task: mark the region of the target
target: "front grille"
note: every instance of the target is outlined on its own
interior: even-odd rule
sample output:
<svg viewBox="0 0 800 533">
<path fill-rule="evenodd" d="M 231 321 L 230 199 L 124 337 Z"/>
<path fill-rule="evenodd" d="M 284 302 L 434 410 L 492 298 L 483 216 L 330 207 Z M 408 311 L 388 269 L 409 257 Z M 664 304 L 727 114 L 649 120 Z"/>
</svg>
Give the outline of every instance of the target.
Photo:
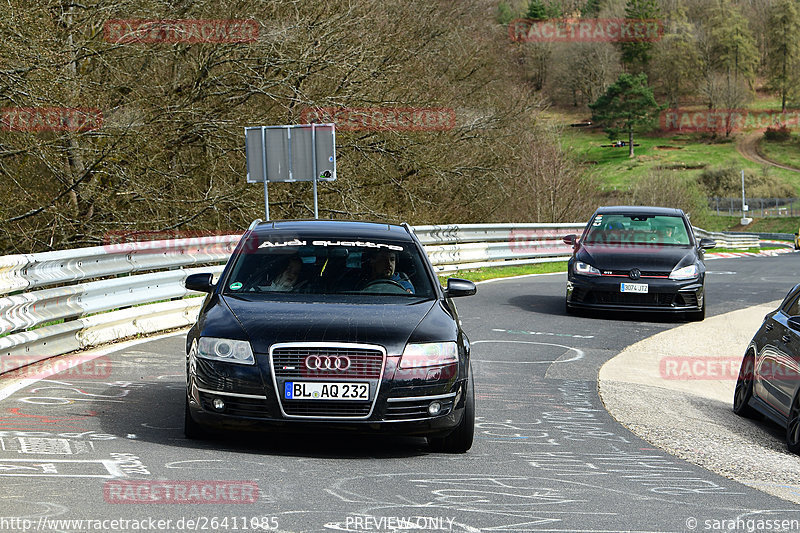
<svg viewBox="0 0 800 533">
<path fill-rule="evenodd" d="M 385 419 L 390 420 L 407 420 L 425 418 L 430 418 L 428 411 L 428 406 L 435 400 L 422 400 L 412 399 L 408 401 L 388 402 Z M 436 416 L 447 415 L 453 407 L 453 398 L 443 400 L 437 400 L 442 406 L 440 413 Z"/>
<path fill-rule="evenodd" d="M 343 419 L 341 418 L 364 419 L 369 417 L 377 399 L 386 357 L 384 349 L 380 346 L 372 345 L 337 343 L 306 342 L 274 344 L 270 350 L 270 360 L 279 401 L 284 414 L 288 417 Z M 348 380 L 368 382 L 370 387 L 370 401 L 348 400 L 305 400 L 285 399 L 281 393 L 286 382 L 298 379 L 302 380 L 343 382 Z M 331 368 L 313 369 L 308 368 L 307 363 L 308 358 L 315 358 L 318 365 L 323 360 L 331 362 L 335 359 L 341 362 L 346 360 L 348 366 L 344 369 Z"/>
<path fill-rule="evenodd" d="M 593 291 L 583 300 L 587 303 L 593 300 L 596 304 L 619 305 L 659 306 L 668 307 L 673 306 L 675 301 L 675 293 L 625 293 L 609 291 Z M 593 296 L 590 300 L 589 296 Z"/>
<path fill-rule="evenodd" d="M 366 417 L 370 412 L 372 406 L 372 402 L 367 403 L 359 402 L 356 403 L 344 400 L 334 400 L 330 401 L 320 400 L 285 400 L 283 403 L 284 412 L 288 415 L 310 417 Z"/>
<path fill-rule="evenodd" d="M 653 277 L 662 278 L 660 277 L 668 278 L 671 272 L 655 271 L 641 271 L 641 278 Z M 603 271 L 603 275 L 607 275 L 620 276 L 629 277 L 630 270 L 612 270 L 610 274 L 606 274 L 607 271 Z"/>
<path fill-rule="evenodd" d="M 216 395 L 200 392 L 200 399 L 201 405 L 205 410 L 233 416 L 237 416 L 253 418 L 269 418 L 266 401 L 262 399 L 254 398 L 245 398 L 222 395 Z M 225 409 L 222 411 L 218 411 L 213 407 L 212 402 L 214 398 L 221 398 L 225 403 Z"/>
<path fill-rule="evenodd" d="M 380 378 L 383 362 L 383 354 L 380 350 L 346 347 L 324 346 L 305 346 L 299 345 L 276 348 L 272 352 L 272 362 L 274 375 L 279 378 L 323 378 L 346 379 L 376 379 Z M 347 370 L 311 370 L 306 367 L 306 359 L 311 356 L 328 357 L 347 357 L 351 364 Z"/>
</svg>

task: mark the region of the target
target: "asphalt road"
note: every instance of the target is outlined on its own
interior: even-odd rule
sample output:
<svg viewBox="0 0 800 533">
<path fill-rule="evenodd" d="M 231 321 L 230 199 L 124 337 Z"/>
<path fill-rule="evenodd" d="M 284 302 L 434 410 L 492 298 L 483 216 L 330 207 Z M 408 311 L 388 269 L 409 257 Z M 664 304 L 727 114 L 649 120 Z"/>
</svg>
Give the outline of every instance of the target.
<svg viewBox="0 0 800 533">
<path fill-rule="evenodd" d="M 733 531 L 800 530 L 800 507 L 676 458 L 636 437 L 607 414 L 597 394 L 598 367 L 630 344 L 685 323 L 682 318 L 639 315 L 568 316 L 563 313 L 564 273 L 482 283 L 476 296 L 458 300 L 461 317 L 472 342 L 478 421 L 474 448 L 465 455 L 430 454 L 423 439 L 327 435 L 315 437 L 229 434 L 200 443 L 183 438 L 183 335 L 176 335 L 131 346 L 40 381 L 0 380 L 0 531 L 332 531 Z M 709 260 L 708 309 L 710 316 L 780 298 L 800 277 L 796 253 L 777 257 Z"/>
</svg>

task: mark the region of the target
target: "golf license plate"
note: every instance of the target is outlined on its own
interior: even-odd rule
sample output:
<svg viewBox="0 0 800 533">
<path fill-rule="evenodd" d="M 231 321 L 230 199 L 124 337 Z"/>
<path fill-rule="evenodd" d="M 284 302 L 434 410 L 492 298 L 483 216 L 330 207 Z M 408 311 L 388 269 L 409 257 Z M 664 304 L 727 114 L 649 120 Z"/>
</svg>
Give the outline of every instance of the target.
<svg viewBox="0 0 800 533">
<path fill-rule="evenodd" d="M 621 283 L 620 290 L 621 292 L 636 293 L 648 293 L 648 284 L 626 283 Z"/>
<path fill-rule="evenodd" d="M 289 381 L 284 383 L 284 398 L 289 400 L 293 399 L 312 400 L 369 400 L 369 383 L 315 382 L 293 382 Z"/>
</svg>

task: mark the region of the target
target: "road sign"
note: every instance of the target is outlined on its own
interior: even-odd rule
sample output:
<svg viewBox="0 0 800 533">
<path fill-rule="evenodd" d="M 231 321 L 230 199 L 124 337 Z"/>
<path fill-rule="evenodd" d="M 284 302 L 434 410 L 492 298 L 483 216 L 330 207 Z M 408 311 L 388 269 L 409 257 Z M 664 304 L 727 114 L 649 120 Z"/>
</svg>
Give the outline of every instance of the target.
<svg viewBox="0 0 800 533">
<path fill-rule="evenodd" d="M 264 183 L 266 219 L 269 221 L 268 182 L 292 182 L 311 181 L 313 185 L 315 218 L 318 218 L 317 181 L 332 181 L 336 180 L 335 124 L 317 124 L 245 127 L 245 136 L 247 183 Z"/>
<path fill-rule="evenodd" d="M 319 180 L 324 181 L 332 181 L 336 180 L 335 129 L 334 124 L 310 124 L 300 125 L 245 127 L 247 170 L 247 183 L 260 183 L 265 181 L 265 168 L 268 182 L 290 182 Z"/>
</svg>

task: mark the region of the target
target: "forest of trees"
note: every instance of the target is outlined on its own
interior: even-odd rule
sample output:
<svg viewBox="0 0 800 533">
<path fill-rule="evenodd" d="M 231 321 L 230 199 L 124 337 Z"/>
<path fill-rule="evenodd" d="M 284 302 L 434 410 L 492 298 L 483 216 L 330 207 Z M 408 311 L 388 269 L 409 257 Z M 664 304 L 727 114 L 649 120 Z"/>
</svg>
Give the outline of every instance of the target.
<svg viewBox="0 0 800 533">
<path fill-rule="evenodd" d="M 700 102 L 713 108 L 736 107 L 751 97 L 761 79 L 790 106 L 798 100 L 797 15 L 793 0 L 483 0 L 386 2 L 382 0 L 311 2 L 234 0 L 160 1 L 152 0 L 6 1 L 0 3 L 0 135 L 0 253 L 22 253 L 100 244 L 123 232 L 239 231 L 263 213 L 263 187 L 245 184 L 244 126 L 298 124 L 309 109 L 376 108 L 440 108 L 453 110 L 454 127 L 429 132 L 411 129 L 344 130 L 337 132 L 338 181 L 320 184 L 320 217 L 404 221 L 414 224 L 490 222 L 572 222 L 590 215 L 600 194 L 591 177 L 562 146 L 558 130 L 542 119 L 542 111 L 552 104 L 587 110 L 623 73 L 646 75 L 658 101 L 674 106 Z M 554 44 L 517 43 L 509 39 L 506 24 L 515 17 L 655 17 L 664 20 L 665 34 L 658 42 L 616 44 L 597 42 Z M 238 41 L 118 39 L 109 28 L 110 21 L 242 20 L 255 37 Z M 303 183 L 270 185 L 272 218 L 312 218 L 312 187 Z M 61 127 L 40 128 L 29 119 L 51 112 L 73 117 Z M 648 181 L 663 188 L 663 179 L 657 175 Z"/>
<path fill-rule="evenodd" d="M 119 232 L 240 231 L 264 212 L 262 187 L 245 184 L 244 126 L 297 124 L 307 108 L 452 108 L 455 126 L 445 131 L 343 131 L 337 133 L 338 181 L 320 184 L 320 217 L 433 223 L 573 220 L 592 208 L 582 189 L 591 186 L 538 116 L 545 103 L 523 78 L 522 54 L 495 19 L 496 0 L 386 2 L 377 0 L 315 2 L 100 0 L 9 1 L 0 3 L 0 150 L 0 180 L 4 197 L 0 207 L 0 251 L 17 253 L 100 244 Z M 258 38 L 240 42 L 164 42 L 109 38 L 108 21 L 139 20 L 245 20 L 255 24 Z M 271 218 L 313 218 L 312 188 L 306 184 L 273 184 L 270 188 Z M 19 110 L 75 109 L 101 113 L 88 127 L 20 128 Z"/>
<path fill-rule="evenodd" d="M 571 18 L 654 19 L 661 22 L 664 31 L 659 39 L 637 42 L 525 43 L 520 46 L 524 51 L 528 80 L 552 102 L 577 107 L 592 103 L 624 72 L 632 74 L 645 73 L 659 101 L 669 108 L 701 104 L 711 109 L 734 109 L 747 104 L 759 90 L 769 91 L 779 96 L 783 109 L 800 106 L 800 8 L 795 0 L 500 0 L 496 16 L 499 23 L 506 24 L 517 18 L 539 19 L 567 17 Z"/>
</svg>

